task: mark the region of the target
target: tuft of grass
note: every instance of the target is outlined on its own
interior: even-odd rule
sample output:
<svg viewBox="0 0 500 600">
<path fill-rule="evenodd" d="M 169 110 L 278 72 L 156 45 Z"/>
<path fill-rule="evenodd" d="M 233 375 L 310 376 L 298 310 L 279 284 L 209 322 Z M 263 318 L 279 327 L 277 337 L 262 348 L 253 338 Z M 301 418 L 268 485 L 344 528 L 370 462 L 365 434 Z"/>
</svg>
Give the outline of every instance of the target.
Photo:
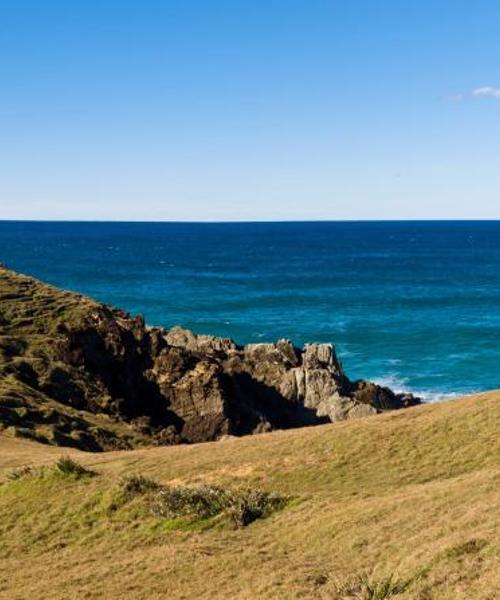
<svg viewBox="0 0 500 600">
<path fill-rule="evenodd" d="M 175 519 L 181 517 L 190 516 L 200 519 L 208 519 L 223 514 L 227 515 L 237 527 L 244 527 L 259 519 L 284 506 L 286 499 L 280 496 L 263 491 L 250 488 L 243 490 L 226 490 L 217 486 L 205 485 L 197 486 L 179 486 L 162 488 L 155 497 L 152 509 L 154 515 L 166 519 Z"/>
<path fill-rule="evenodd" d="M 35 472 L 34 468 L 30 465 L 24 465 L 17 468 L 12 469 L 7 475 L 7 480 L 14 481 L 22 479 L 33 476 Z"/>
<path fill-rule="evenodd" d="M 484 540 L 475 538 L 465 542 L 451 547 L 446 550 L 445 555 L 446 559 L 456 560 L 464 556 L 469 555 L 476 554 L 480 552 L 488 543 Z"/>
<path fill-rule="evenodd" d="M 86 477 L 94 476 L 95 472 L 87 468 L 68 456 L 62 456 L 57 461 L 53 467 L 53 471 L 55 474 L 76 479 L 80 479 Z"/>
<path fill-rule="evenodd" d="M 82 465 L 68 456 L 62 456 L 50 467 L 42 467 L 36 468 L 30 465 L 23 465 L 8 472 L 7 477 L 7 481 L 16 481 L 33 477 L 44 477 L 52 475 L 61 476 L 67 478 L 72 478 L 77 480 L 86 477 L 94 476 L 96 473 Z"/>
<path fill-rule="evenodd" d="M 136 496 L 159 491 L 162 487 L 156 480 L 139 475 L 134 474 L 132 475 L 124 476 L 119 483 L 119 491 L 128 498 L 131 498 Z"/>
<path fill-rule="evenodd" d="M 372 574 L 365 573 L 358 576 L 351 581 L 337 586 L 336 592 L 339 598 L 343 600 L 353 599 L 354 600 L 384 600 L 405 593 L 416 579 L 413 577 L 405 580 L 399 579 L 395 573 L 379 579 Z"/>
</svg>

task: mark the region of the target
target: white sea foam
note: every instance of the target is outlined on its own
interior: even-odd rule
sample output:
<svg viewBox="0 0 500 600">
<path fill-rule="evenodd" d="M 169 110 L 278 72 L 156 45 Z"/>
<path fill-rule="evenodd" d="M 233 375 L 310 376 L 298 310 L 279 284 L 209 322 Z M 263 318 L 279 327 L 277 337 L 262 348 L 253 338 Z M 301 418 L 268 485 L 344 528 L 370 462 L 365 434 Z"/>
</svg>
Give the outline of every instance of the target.
<svg viewBox="0 0 500 600">
<path fill-rule="evenodd" d="M 381 386 L 390 388 L 392 390 L 397 393 L 406 393 L 410 392 L 407 384 L 408 380 L 399 376 L 393 374 L 389 374 L 378 378 L 374 378 L 374 382 Z"/>
<path fill-rule="evenodd" d="M 460 392 L 446 392 L 433 390 L 419 389 L 415 389 L 408 385 L 408 379 L 392 374 L 384 376 L 378 378 L 374 378 L 374 382 L 382 386 L 387 387 L 396 393 L 410 393 L 419 398 L 426 403 L 434 403 L 449 400 L 467 395 L 471 395 L 478 392 L 474 391 Z"/>
<path fill-rule="evenodd" d="M 411 393 L 426 403 L 436 403 L 461 397 L 468 394 L 471 394 L 472 392 L 463 393 L 457 392 L 444 392 L 425 390 L 410 390 L 410 394 Z"/>
</svg>

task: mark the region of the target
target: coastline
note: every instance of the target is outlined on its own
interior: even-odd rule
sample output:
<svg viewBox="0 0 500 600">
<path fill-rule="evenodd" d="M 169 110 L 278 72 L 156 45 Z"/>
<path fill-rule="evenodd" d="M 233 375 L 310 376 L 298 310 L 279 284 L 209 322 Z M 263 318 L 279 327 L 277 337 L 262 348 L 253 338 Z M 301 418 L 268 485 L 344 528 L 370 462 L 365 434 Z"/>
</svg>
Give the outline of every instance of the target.
<svg viewBox="0 0 500 600">
<path fill-rule="evenodd" d="M 0 372 L 0 397 L 4 405 L 0 421 L 15 432 L 49 443 L 99 450 L 144 443 L 170 444 L 216 440 L 226 435 L 243 435 L 357 418 L 416 405 L 421 401 L 410 394 L 399 394 L 367 380 L 351 380 L 344 371 L 331 344 L 306 344 L 300 349 L 287 340 L 239 346 L 230 339 L 196 334 L 177 326 L 168 330 L 147 326 L 141 316 L 133 317 L 121 310 L 98 303 L 87 297 L 59 289 L 5 268 L 0 268 L 0 321 L 3 335 L 1 347 L 3 362 Z M 121 434 L 109 426 L 109 418 L 129 429 Z"/>
</svg>

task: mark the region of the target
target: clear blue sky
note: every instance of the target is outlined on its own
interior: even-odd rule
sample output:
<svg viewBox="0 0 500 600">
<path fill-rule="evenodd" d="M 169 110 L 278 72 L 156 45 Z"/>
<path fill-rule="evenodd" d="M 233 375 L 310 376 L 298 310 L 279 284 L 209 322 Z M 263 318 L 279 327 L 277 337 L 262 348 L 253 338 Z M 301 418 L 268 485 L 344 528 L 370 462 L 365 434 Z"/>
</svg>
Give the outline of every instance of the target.
<svg viewBox="0 0 500 600">
<path fill-rule="evenodd" d="M 500 3 L 496 0 L 198 0 L 157 1 L 149 0 L 13 0 L 0 3 L 0 218 L 194 220 L 449 218 L 500 218 Z"/>
</svg>

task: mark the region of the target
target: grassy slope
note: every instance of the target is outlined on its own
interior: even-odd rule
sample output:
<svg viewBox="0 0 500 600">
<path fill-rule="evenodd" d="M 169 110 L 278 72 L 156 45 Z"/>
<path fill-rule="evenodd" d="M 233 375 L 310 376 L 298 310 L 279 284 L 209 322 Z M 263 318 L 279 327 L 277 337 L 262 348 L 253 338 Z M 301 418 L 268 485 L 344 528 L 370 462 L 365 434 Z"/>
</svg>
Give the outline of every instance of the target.
<svg viewBox="0 0 500 600">
<path fill-rule="evenodd" d="M 208 444 L 93 454 L 70 451 L 79 461 L 94 468 L 100 475 L 79 481 L 32 478 L 0 485 L 0 598 L 300 598 L 374 598 L 379 596 L 347 595 L 348 586 L 365 572 L 372 581 L 382 581 L 395 571 L 399 579 L 409 579 L 421 574 L 398 599 L 497 599 L 500 592 L 500 392 L 333 425 L 266 434 Z M 116 482 L 123 473 L 141 473 L 165 483 L 209 481 L 224 485 L 251 484 L 296 498 L 286 509 L 238 531 L 225 526 L 169 529 L 134 503 L 112 514 L 107 509 Z M 52 463 L 61 453 L 61 449 L 0 436 L 0 480 L 14 465 Z"/>
<path fill-rule="evenodd" d="M 57 401 L 37 386 L 29 385 L 21 374 L 27 367 L 39 372 L 41 382 L 47 383 L 46 379 L 55 368 L 67 373 L 67 365 L 58 362 L 54 355 L 54 350 L 61 342 L 61 334 L 57 329 L 63 324 L 70 329 L 79 327 L 89 316 L 101 307 L 98 303 L 82 295 L 65 291 L 43 283 L 31 277 L 16 273 L 0 265 L 0 411 L 9 412 L 10 419 L 0 417 L 0 429 L 6 427 L 8 435 L 34 438 L 59 445 L 74 445 L 78 443 L 78 435 L 84 423 L 87 432 L 102 430 L 111 439 L 107 447 L 116 447 L 116 439 L 122 447 L 144 445 L 149 440 L 128 424 L 113 418 L 106 414 L 74 409 L 70 406 Z M 68 434 L 61 434 L 62 427 L 55 426 L 66 422 Z M 76 382 L 80 377 L 76 368 L 71 373 Z M 8 424 L 17 413 L 12 425 Z M 83 386 L 89 386 L 88 380 Z"/>
</svg>

